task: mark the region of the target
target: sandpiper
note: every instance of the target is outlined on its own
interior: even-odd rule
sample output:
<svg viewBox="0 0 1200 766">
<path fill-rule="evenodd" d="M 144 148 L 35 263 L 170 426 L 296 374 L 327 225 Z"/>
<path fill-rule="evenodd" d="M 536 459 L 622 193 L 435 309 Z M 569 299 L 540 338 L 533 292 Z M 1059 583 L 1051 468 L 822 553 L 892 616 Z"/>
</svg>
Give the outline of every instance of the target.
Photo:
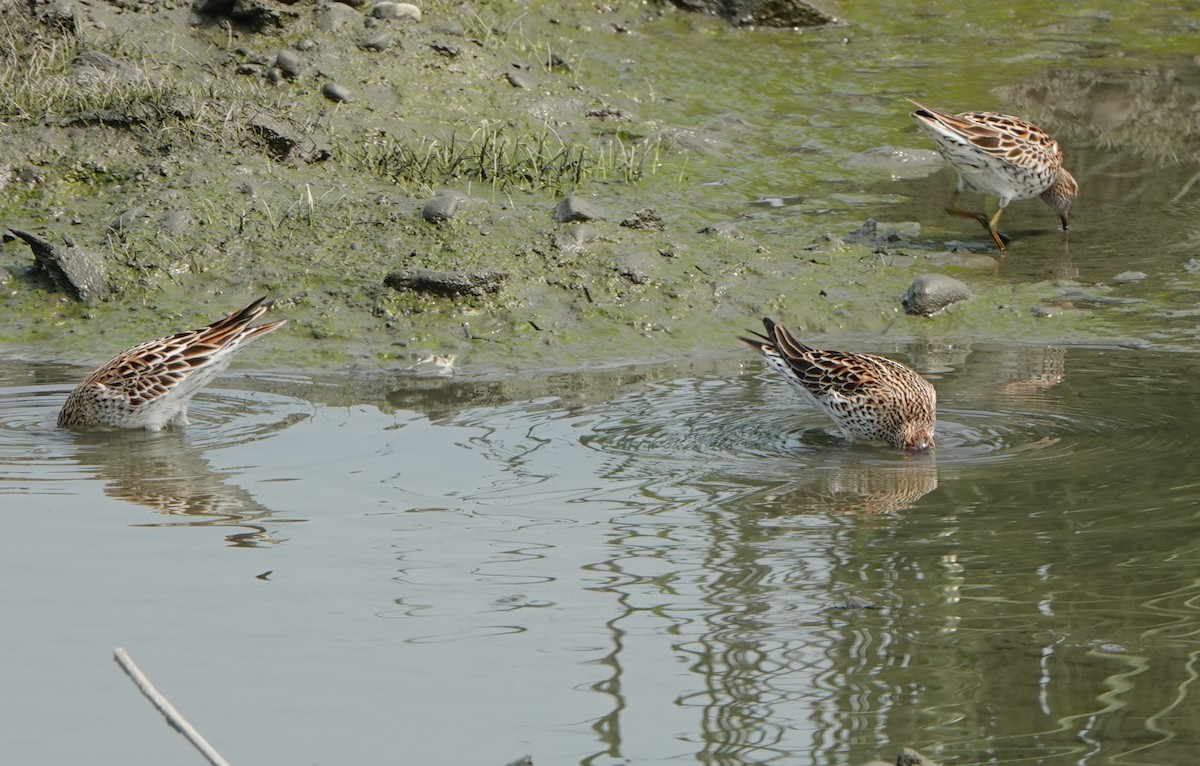
<svg viewBox="0 0 1200 766">
<path fill-rule="evenodd" d="M 979 220 L 1001 251 L 1005 251 L 1005 238 L 997 230 L 997 224 L 1006 206 L 1012 201 L 1038 196 L 1059 214 L 1064 232 L 1069 228 L 1068 213 L 1078 190 L 1077 183 L 1069 171 L 1062 166 L 1062 152 L 1058 142 L 1041 128 L 1017 117 L 991 112 L 966 112 L 954 115 L 931 108 L 909 99 L 918 108 L 911 115 L 931 137 L 940 153 L 958 173 L 957 187 L 947 211 L 953 215 Z M 961 210 L 954 205 L 958 194 L 969 190 L 998 197 L 998 208 L 992 216 Z"/>
<path fill-rule="evenodd" d="M 250 324 L 271 309 L 272 303 L 263 297 L 236 312 L 205 327 L 145 342 L 121 352 L 90 375 L 71 392 L 59 413 L 58 424 L 63 427 L 82 428 L 98 426 L 160 430 L 167 424 L 188 425 L 187 405 L 199 389 L 228 367 L 234 355 L 249 342 L 282 326 L 286 319 L 256 326 Z"/>
<path fill-rule="evenodd" d="M 916 452 L 933 447 L 936 418 L 936 391 L 932 385 L 908 366 L 882 356 L 811 348 L 799 342 L 782 326 L 767 318 L 763 318 L 766 333 L 740 338 L 763 355 L 771 367 L 779 371 L 813 404 L 832 419 L 847 439 L 889 443 L 898 448 Z"/>
</svg>

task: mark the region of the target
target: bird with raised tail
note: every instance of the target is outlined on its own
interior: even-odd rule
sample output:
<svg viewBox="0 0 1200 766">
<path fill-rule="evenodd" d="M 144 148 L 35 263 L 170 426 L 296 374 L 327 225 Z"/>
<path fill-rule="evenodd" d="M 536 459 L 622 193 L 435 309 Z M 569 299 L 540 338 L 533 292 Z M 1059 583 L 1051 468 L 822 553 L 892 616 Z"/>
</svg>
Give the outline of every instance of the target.
<svg viewBox="0 0 1200 766">
<path fill-rule="evenodd" d="M 852 441 L 885 442 L 895 447 L 915 452 L 929 449 L 935 446 L 934 432 L 936 423 L 936 392 L 933 386 L 916 372 L 902 363 L 877 355 L 816 349 L 800 343 L 782 326 L 764 317 L 765 333 L 740 338 L 762 354 L 770 366 L 781 373 L 815 406 L 831 418 L 846 438 Z"/>
<path fill-rule="evenodd" d="M 975 219 L 982 224 L 1002 252 L 1006 250 L 1005 237 L 998 232 L 997 225 L 1004 210 L 1011 201 L 1039 197 L 1059 215 L 1063 231 L 1068 230 L 1070 207 L 1078 192 L 1078 186 L 1073 176 L 1063 165 L 1063 154 L 1058 142 L 1045 131 L 1029 122 L 1013 116 L 990 112 L 969 112 L 951 114 L 927 107 L 909 98 L 918 109 L 910 115 L 932 139 L 938 151 L 959 174 L 955 195 L 946 210 L 953 215 Z M 998 208 L 992 216 L 958 209 L 954 204 L 958 194 L 969 190 L 998 197 Z"/>
<path fill-rule="evenodd" d="M 264 297 L 228 316 L 204 327 L 145 342 L 121 352 L 90 375 L 71 392 L 59 413 L 58 426 L 74 428 L 100 427 L 135 428 L 158 431 L 168 424 L 188 425 L 187 408 L 197 391 L 229 366 L 234 355 L 252 340 L 280 328 L 286 319 L 255 326 L 251 324 L 271 308 L 272 303 Z"/>
</svg>

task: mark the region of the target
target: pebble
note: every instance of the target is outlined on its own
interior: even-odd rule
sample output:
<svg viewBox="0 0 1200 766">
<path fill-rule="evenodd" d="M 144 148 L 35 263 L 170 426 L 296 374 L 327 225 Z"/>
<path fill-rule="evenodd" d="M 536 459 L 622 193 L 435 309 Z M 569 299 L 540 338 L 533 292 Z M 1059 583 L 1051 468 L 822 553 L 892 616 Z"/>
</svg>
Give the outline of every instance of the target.
<svg viewBox="0 0 1200 766">
<path fill-rule="evenodd" d="M 335 82 L 326 82 L 322 88 L 323 95 L 330 100 L 336 102 L 350 102 L 354 100 L 354 93 L 350 89 Z"/>
<path fill-rule="evenodd" d="M 363 49 L 378 51 L 385 51 L 393 46 L 394 42 L 388 33 L 380 31 L 363 38 L 358 44 Z"/>
<path fill-rule="evenodd" d="M 970 298 L 972 294 L 968 286 L 959 280 L 943 274 L 929 273 L 917 277 L 904 295 L 901 302 L 906 313 L 912 315 L 933 316 L 954 303 Z"/>
<path fill-rule="evenodd" d="M 1187 261 L 1184 265 L 1184 269 L 1189 273 L 1194 274 L 1200 272 L 1200 261 L 1194 258 Z"/>
<path fill-rule="evenodd" d="M 506 77 L 509 83 L 514 87 L 522 89 L 534 89 L 536 82 L 535 78 L 527 72 L 520 70 L 515 70 L 507 73 Z"/>
<path fill-rule="evenodd" d="M 463 196 L 454 191 L 444 191 L 439 193 L 425 203 L 421 212 L 422 218 L 429 223 L 441 223 L 454 217 L 458 210 Z"/>
<path fill-rule="evenodd" d="M 563 223 L 583 222 L 599 219 L 603 218 L 588 201 L 576 195 L 572 194 L 560 201 L 557 205 L 555 211 L 556 220 Z"/>
<path fill-rule="evenodd" d="M 283 75 L 289 79 L 296 79 L 302 71 L 304 62 L 301 56 L 295 51 L 288 49 L 282 49 L 277 54 L 275 62 L 275 66 L 281 71 Z"/>
<path fill-rule="evenodd" d="M 1126 271 L 1114 276 L 1113 281 L 1117 283 L 1129 283 L 1141 281 L 1147 278 L 1148 274 L 1138 271 Z"/>
<path fill-rule="evenodd" d="M 405 19 L 419 22 L 421 18 L 421 11 L 417 6 L 407 3 L 400 3 L 384 0 L 373 5 L 370 12 L 371 16 L 382 19 Z"/>
</svg>

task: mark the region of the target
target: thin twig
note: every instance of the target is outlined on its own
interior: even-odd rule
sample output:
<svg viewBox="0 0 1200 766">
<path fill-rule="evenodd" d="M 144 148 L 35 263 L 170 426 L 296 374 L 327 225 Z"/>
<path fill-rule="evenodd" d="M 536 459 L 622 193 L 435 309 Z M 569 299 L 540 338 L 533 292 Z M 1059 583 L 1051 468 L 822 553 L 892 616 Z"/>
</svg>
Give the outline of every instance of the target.
<svg viewBox="0 0 1200 766">
<path fill-rule="evenodd" d="M 115 648 L 114 658 L 139 689 L 163 715 L 169 724 L 189 740 L 207 759 L 214 766 L 231 766 L 153 685 L 123 648 Z"/>
</svg>

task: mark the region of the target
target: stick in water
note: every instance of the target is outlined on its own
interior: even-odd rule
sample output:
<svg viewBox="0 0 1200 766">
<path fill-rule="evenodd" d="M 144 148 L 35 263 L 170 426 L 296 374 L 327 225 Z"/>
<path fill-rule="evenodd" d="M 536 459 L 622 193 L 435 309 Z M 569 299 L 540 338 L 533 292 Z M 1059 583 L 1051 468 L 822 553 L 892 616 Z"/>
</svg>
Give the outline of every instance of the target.
<svg viewBox="0 0 1200 766">
<path fill-rule="evenodd" d="M 203 737 L 153 685 L 123 648 L 116 648 L 113 653 L 116 661 L 140 690 L 164 716 L 169 724 L 189 740 L 207 759 L 214 766 L 231 766 Z"/>
</svg>

